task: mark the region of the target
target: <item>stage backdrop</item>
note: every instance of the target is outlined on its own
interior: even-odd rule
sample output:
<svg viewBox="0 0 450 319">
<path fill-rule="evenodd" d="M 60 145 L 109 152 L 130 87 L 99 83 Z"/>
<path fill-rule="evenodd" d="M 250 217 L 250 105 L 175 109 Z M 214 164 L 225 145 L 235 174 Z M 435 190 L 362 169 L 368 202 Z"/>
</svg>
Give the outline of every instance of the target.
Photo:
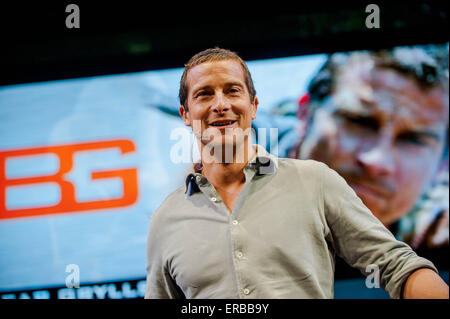
<svg viewBox="0 0 450 319">
<path fill-rule="evenodd" d="M 181 139 L 172 133 L 185 125 L 177 114 L 179 103 L 177 97 L 182 69 L 165 70 L 8 86 L 0 87 L 0 293 L 3 298 L 128 298 L 143 297 L 145 285 L 146 242 L 151 214 L 169 193 L 184 183 L 184 177 L 189 164 L 171 161 L 171 150 Z M 255 127 L 277 127 L 280 137 L 287 136 L 300 125 L 296 113 L 299 99 L 305 93 L 307 84 L 326 59 L 325 54 L 248 62 L 260 102 Z M 281 156 L 291 144 L 290 140 L 280 138 L 280 149 L 273 149 Z M 81 288 L 73 288 L 78 274 Z"/>
</svg>

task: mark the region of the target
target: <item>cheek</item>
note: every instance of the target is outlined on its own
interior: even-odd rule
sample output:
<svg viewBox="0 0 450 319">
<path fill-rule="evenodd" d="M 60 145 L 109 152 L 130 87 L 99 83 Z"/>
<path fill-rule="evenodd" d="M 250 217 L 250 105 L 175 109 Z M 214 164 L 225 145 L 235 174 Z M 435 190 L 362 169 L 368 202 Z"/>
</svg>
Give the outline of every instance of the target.
<svg viewBox="0 0 450 319">
<path fill-rule="evenodd" d="M 350 162 L 353 157 L 361 142 L 360 138 L 347 134 L 336 121 L 330 118 L 323 118 L 319 125 L 314 125 L 309 132 L 307 136 L 306 142 L 304 145 L 306 149 L 304 154 L 305 158 L 307 157 L 322 161 L 333 167 L 337 166 L 340 161 Z"/>
<path fill-rule="evenodd" d="M 395 180 L 399 190 L 392 202 L 391 207 L 397 211 L 402 212 L 402 211 L 406 212 L 410 210 L 431 180 L 435 170 L 433 165 L 430 165 L 432 160 L 427 157 L 423 158 L 419 156 L 400 156 L 397 153 L 396 164 Z"/>
<path fill-rule="evenodd" d="M 240 118 L 240 126 L 249 127 L 251 126 L 251 121 L 252 123 L 254 113 L 252 108 L 250 107 L 252 106 L 243 106 L 235 105 L 232 109 L 232 113 Z"/>
<path fill-rule="evenodd" d="M 419 156 L 403 156 L 400 152 L 395 159 L 396 162 L 397 172 L 395 177 L 399 185 L 399 189 L 403 190 L 411 195 L 415 194 L 418 196 L 421 192 L 424 187 L 430 180 L 433 175 L 435 166 L 432 162 L 432 159 L 427 157 L 423 158 Z"/>
<path fill-rule="evenodd" d="M 196 110 L 196 112 L 191 113 L 191 117 L 192 121 L 194 121 L 201 124 L 203 122 L 207 119 L 208 115 L 207 112 L 203 112 L 198 110 Z"/>
<path fill-rule="evenodd" d="M 397 217 L 401 217 L 401 212 L 405 213 L 411 210 L 416 202 L 429 185 L 435 173 L 440 160 L 440 156 L 436 158 L 436 154 L 440 154 L 427 149 L 419 151 L 405 150 L 398 150 L 397 148 L 395 155 L 396 166 L 395 179 L 399 190 L 397 193 L 391 204 L 391 210 L 397 212 Z"/>
<path fill-rule="evenodd" d="M 391 212 L 393 220 L 396 220 L 401 217 L 405 214 L 412 209 L 415 203 L 422 192 L 421 182 L 417 178 L 414 174 L 410 174 L 404 170 L 400 170 L 396 177 L 396 183 L 398 187 L 398 190 L 395 195 L 390 202 L 387 209 Z"/>
<path fill-rule="evenodd" d="M 191 128 L 195 135 L 201 135 L 202 133 L 205 129 L 204 121 L 201 116 L 197 113 L 191 113 Z"/>
<path fill-rule="evenodd" d="M 361 146 L 364 142 L 364 139 L 348 133 L 341 129 L 337 133 L 335 137 L 335 146 L 334 150 L 336 158 L 342 158 L 346 160 L 352 159 L 356 159 L 357 150 L 361 148 Z"/>
</svg>

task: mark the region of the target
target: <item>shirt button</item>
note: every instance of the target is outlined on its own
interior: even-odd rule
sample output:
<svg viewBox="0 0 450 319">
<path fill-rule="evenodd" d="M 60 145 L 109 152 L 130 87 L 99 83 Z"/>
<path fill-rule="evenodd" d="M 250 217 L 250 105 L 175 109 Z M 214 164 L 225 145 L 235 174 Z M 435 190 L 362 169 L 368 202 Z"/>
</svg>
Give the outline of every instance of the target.
<svg viewBox="0 0 450 319">
<path fill-rule="evenodd" d="M 246 295 L 249 295 L 250 294 L 250 290 L 246 288 L 242 290 L 244 291 L 242 292 Z"/>
<path fill-rule="evenodd" d="M 243 257 L 243 253 L 239 251 L 239 252 L 236 253 L 236 255 L 238 258 L 242 258 Z"/>
<path fill-rule="evenodd" d="M 216 197 L 212 197 L 211 199 L 214 203 L 215 201 L 216 203 L 217 199 Z"/>
<path fill-rule="evenodd" d="M 237 220 L 233 220 L 232 223 L 234 225 L 238 225 L 239 222 Z"/>
</svg>

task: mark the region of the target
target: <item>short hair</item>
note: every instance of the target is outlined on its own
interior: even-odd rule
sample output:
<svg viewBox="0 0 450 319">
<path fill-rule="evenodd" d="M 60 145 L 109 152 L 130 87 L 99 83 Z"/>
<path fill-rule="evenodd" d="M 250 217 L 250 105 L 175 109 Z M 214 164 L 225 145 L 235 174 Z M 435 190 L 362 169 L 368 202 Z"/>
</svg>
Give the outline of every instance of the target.
<svg viewBox="0 0 450 319">
<path fill-rule="evenodd" d="M 376 68 L 383 68 L 392 69 L 400 73 L 415 79 L 423 89 L 439 86 L 448 91 L 449 71 L 449 58 L 448 47 L 445 45 L 418 45 L 416 46 L 397 47 L 389 50 L 369 51 L 356 51 L 345 53 L 335 53 L 330 55 L 325 63 L 311 81 L 308 87 L 310 101 L 321 101 L 332 93 L 336 78 L 337 72 L 340 68 L 344 66 L 353 58 L 360 56 L 365 56 L 373 60 Z"/>
<path fill-rule="evenodd" d="M 233 60 L 239 62 L 242 67 L 244 74 L 245 83 L 249 92 L 250 98 L 252 102 L 256 96 L 256 92 L 250 72 L 246 64 L 238 55 L 238 54 L 229 50 L 216 47 L 214 48 L 207 49 L 196 54 L 192 57 L 190 59 L 185 66 L 180 82 L 179 95 L 180 104 L 187 110 L 188 110 L 187 100 L 188 96 L 188 92 L 189 88 L 187 82 L 187 75 L 190 69 L 196 66 L 204 63 L 211 62 L 227 60 Z"/>
<path fill-rule="evenodd" d="M 436 87 L 441 87 L 448 95 L 449 87 L 449 52 L 448 45 L 438 44 L 432 44 L 430 45 L 423 45 L 407 46 L 375 51 L 356 51 L 344 53 L 336 53 L 329 55 L 327 60 L 310 82 L 307 89 L 310 103 L 309 110 L 308 121 L 312 121 L 316 110 L 321 107 L 322 101 L 332 93 L 335 84 L 337 72 L 340 68 L 344 66 L 353 58 L 365 56 L 373 60 L 375 68 L 379 68 L 392 69 L 406 76 L 411 77 L 425 90 Z M 449 123 L 447 120 L 447 127 L 443 154 L 443 158 L 448 157 L 449 147 Z"/>
</svg>

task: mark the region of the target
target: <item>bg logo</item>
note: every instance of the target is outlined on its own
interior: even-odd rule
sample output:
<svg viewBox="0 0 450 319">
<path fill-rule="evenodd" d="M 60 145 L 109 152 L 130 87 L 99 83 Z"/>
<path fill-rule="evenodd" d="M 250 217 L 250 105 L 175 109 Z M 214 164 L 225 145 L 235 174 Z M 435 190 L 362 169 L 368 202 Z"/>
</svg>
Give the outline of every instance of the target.
<svg viewBox="0 0 450 319">
<path fill-rule="evenodd" d="M 5 219 L 72 212 L 76 212 L 129 206 L 136 202 L 138 194 L 137 173 L 137 168 L 131 168 L 103 171 L 95 171 L 91 173 L 91 180 L 115 178 L 121 178 L 123 187 L 123 196 L 119 198 L 103 200 L 98 200 L 78 202 L 75 197 L 75 186 L 69 181 L 65 179 L 65 175 L 71 171 L 73 166 L 73 157 L 76 152 L 82 152 L 95 151 L 103 149 L 118 148 L 122 154 L 130 153 L 135 151 L 135 147 L 132 141 L 123 139 L 117 140 L 84 143 L 67 145 L 11 150 L 0 152 L 0 220 Z M 8 209 L 6 205 L 6 188 L 21 185 L 40 184 L 42 183 L 56 183 L 60 190 L 61 198 L 58 204 L 50 206 L 15 209 Z M 54 175 L 26 177 L 7 179 L 6 174 L 6 159 L 43 154 L 55 154 L 59 160 L 59 169 Z"/>
</svg>

